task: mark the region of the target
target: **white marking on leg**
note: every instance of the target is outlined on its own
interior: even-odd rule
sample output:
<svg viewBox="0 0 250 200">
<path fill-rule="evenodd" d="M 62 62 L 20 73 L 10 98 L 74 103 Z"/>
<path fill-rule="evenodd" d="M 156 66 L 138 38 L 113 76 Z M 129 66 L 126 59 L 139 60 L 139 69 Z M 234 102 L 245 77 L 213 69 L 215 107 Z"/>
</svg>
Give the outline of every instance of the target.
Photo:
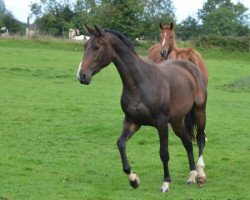
<svg viewBox="0 0 250 200">
<path fill-rule="evenodd" d="M 163 184 L 161 188 L 161 192 L 168 192 L 169 190 L 169 182 L 163 182 Z"/>
<path fill-rule="evenodd" d="M 138 187 L 140 183 L 140 179 L 139 176 L 138 176 L 135 174 L 131 172 L 128 176 L 130 183 L 130 184 L 133 188 L 137 188 Z"/>
<path fill-rule="evenodd" d="M 204 172 L 205 164 L 203 160 L 203 156 L 200 156 L 197 163 L 197 168 L 198 176 L 201 177 L 206 177 L 205 173 Z"/>
<path fill-rule="evenodd" d="M 198 160 L 197 165 L 197 166 L 201 166 L 205 167 L 205 164 L 203 160 L 203 156 L 201 155 Z"/>
<path fill-rule="evenodd" d="M 190 175 L 187 181 L 187 183 L 195 183 L 196 182 L 197 172 L 196 170 L 192 170 L 191 172 L 190 170 Z"/>
<path fill-rule="evenodd" d="M 80 73 L 82 61 L 81 61 L 79 65 L 79 67 L 77 73 L 77 77 L 80 81 Z"/>
<path fill-rule="evenodd" d="M 135 181 L 137 175 L 131 172 L 128 176 L 129 180 L 131 181 Z"/>
</svg>

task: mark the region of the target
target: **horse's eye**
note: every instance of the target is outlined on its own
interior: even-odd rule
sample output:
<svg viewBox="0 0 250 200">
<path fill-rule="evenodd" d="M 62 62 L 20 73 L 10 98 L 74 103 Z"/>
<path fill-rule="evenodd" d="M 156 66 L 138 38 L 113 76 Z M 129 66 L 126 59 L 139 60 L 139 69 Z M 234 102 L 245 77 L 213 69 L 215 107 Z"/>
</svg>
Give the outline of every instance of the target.
<svg viewBox="0 0 250 200">
<path fill-rule="evenodd" d="M 93 49 L 95 50 L 97 50 L 101 47 L 99 46 L 94 46 Z"/>
</svg>

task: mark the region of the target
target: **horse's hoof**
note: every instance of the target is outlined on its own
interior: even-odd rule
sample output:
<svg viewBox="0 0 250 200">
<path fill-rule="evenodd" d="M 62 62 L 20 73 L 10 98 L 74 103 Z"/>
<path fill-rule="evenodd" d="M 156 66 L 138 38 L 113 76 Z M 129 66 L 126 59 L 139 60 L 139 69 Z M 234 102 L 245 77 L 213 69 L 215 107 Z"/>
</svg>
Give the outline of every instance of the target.
<svg viewBox="0 0 250 200">
<path fill-rule="evenodd" d="M 161 192 L 164 193 L 168 192 L 169 190 L 169 182 L 164 182 L 161 188 Z"/>
<path fill-rule="evenodd" d="M 130 180 L 130 184 L 132 188 L 136 189 L 139 185 L 140 184 L 140 180 L 138 176 L 136 175 L 135 179 L 133 180 L 134 181 Z"/>
<path fill-rule="evenodd" d="M 187 180 L 186 183 L 188 185 L 195 184 L 195 180 Z"/>
<path fill-rule="evenodd" d="M 165 193 L 169 192 L 169 188 L 165 189 L 166 188 L 161 188 L 161 190 L 159 190 L 163 193 Z"/>
<path fill-rule="evenodd" d="M 201 176 L 197 176 L 197 183 L 199 186 L 203 186 L 206 182 L 206 176 L 200 177 Z"/>
<path fill-rule="evenodd" d="M 191 172 L 190 170 L 190 175 L 187 181 L 186 180 L 186 184 L 192 184 L 196 183 L 197 173 L 197 171 L 196 170 L 192 170 Z"/>
</svg>

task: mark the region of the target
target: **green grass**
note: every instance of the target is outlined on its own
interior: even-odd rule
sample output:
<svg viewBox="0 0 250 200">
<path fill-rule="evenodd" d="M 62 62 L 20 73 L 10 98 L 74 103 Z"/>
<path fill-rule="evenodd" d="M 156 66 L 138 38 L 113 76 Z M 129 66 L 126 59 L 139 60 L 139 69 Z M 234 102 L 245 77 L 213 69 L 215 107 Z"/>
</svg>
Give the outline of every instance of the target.
<svg viewBox="0 0 250 200">
<path fill-rule="evenodd" d="M 249 76 L 250 53 L 231 52 L 219 50 L 203 50 L 201 53 L 204 57 L 209 69 L 209 76 L 207 114 L 207 126 L 206 130 L 209 140 L 206 146 L 204 158 L 206 165 L 205 171 L 208 178 L 207 184 L 203 187 L 185 184 L 189 171 L 186 153 L 180 141 L 171 131 L 170 136 L 170 169 L 172 180 L 169 193 L 163 195 L 159 192 L 163 174 L 162 165 L 158 154 L 159 144 L 158 137 L 155 129 L 148 127 L 143 127 L 127 144 L 127 153 L 133 171 L 141 177 L 141 186 L 135 190 L 130 187 L 126 176 L 122 171 L 121 161 L 116 145 L 116 141 L 120 134 L 123 117 L 119 102 L 121 91 L 121 80 L 115 68 L 112 64 L 95 76 L 89 86 L 80 85 L 76 78 L 76 73 L 82 54 L 82 45 L 65 41 L 35 40 L 11 39 L 13 40 L 0 40 L 0 139 L 0 199 L 125 199 L 245 199 L 249 199 L 250 164 L 249 160 L 250 146 L 249 140 L 250 92 L 243 89 L 232 91 L 224 88 L 225 85 Z M 197 160 L 197 145 L 194 145 L 195 155 Z"/>
<path fill-rule="evenodd" d="M 238 92 L 242 91 L 243 92 L 250 92 L 250 76 L 246 76 L 248 77 L 244 77 L 228 83 L 223 86 L 226 89 L 230 91 L 234 91 Z"/>
</svg>

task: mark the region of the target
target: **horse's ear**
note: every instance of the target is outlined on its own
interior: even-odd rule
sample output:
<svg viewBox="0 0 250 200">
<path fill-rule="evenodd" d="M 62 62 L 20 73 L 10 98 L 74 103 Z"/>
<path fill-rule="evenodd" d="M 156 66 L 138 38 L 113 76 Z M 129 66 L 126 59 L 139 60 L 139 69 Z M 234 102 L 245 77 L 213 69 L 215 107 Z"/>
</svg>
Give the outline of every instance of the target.
<svg viewBox="0 0 250 200">
<path fill-rule="evenodd" d="M 173 30 L 174 25 L 172 21 L 170 25 L 171 30 Z"/>
<path fill-rule="evenodd" d="M 84 26 L 86 30 L 90 35 L 94 35 L 95 31 L 93 28 L 91 28 L 85 24 Z"/>
<path fill-rule="evenodd" d="M 104 30 L 96 25 L 94 25 L 95 30 L 97 34 L 97 36 L 104 36 Z"/>
<path fill-rule="evenodd" d="M 159 26 L 162 31 L 163 27 L 162 23 L 159 23 Z"/>
</svg>

